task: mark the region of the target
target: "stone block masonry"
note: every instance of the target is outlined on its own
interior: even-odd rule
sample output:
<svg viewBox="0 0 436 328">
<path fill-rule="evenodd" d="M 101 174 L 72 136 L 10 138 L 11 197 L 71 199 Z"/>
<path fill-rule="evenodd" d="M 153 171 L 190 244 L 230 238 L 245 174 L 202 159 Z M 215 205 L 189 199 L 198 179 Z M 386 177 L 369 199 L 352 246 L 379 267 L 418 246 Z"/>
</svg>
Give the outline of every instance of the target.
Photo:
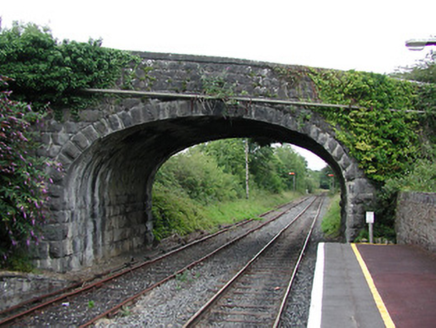
<svg viewBox="0 0 436 328">
<path fill-rule="evenodd" d="M 397 200 L 396 223 L 397 242 L 400 244 L 411 244 L 420 246 L 436 254 L 436 193 L 402 192 L 401 192 Z"/>
<path fill-rule="evenodd" d="M 0 275 L 0 311 L 4 310 L 25 301 L 54 291 L 66 287 L 70 282 L 65 280 L 48 278 L 40 275 L 4 271 Z"/>
<path fill-rule="evenodd" d="M 227 104 L 223 101 L 177 98 L 153 99 L 135 95 L 121 96 L 105 95 L 98 104 L 79 113 L 80 119 L 71 115 L 68 109 L 64 110 L 64 121 L 60 122 L 48 117 L 41 131 L 41 140 L 45 146 L 39 153 L 61 163 L 64 170 L 63 174 L 53 169 L 50 174 L 54 183 L 49 190 L 51 216 L 44 228 L 45 238 L 35 249 L 33 258 L 37 267 L 63 272 L 94 264 L 127 251 L 132 251 L 153 241 L 152 188 L 155 174 L 161 165 L 174 154 L 190 146 L 207 141 L 228 138 L 267 138 L 304 147 L 323 158 L 333 169 L 340 180 L 343 230 L 344 239 L 351 242 L 364 224 L 364 203 L 372 199 L 374 188 L 359 168 L 356 160 L 349 156 L 348 151 L 336 138 L 334 130 L 321 116 L 302 105 L 242 102 L 238 104 Z M 247 97 L 283 100 L 306 100 L 317 101 L 313 86 L 305 73 L 308 68 L 222 58 L 167 54 L 139 53 L 142 61 L 133 74 L 125 75 L 134 91 L 151 91 L 160 93 L 207 94 L 204 81 L 223 81 L 230 86 L 229 92 Z M 123 89 L 122 81 L 113 88 Z"/>
</svg>

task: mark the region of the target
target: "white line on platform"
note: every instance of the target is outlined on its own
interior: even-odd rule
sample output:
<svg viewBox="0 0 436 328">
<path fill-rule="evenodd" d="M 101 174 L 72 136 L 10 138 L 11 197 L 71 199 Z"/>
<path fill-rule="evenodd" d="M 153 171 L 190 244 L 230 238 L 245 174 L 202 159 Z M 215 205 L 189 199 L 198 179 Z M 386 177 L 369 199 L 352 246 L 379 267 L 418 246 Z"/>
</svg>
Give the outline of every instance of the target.
<svg viewBox="0 0 436 328">
<path fill-rule="evenodd" d="M 311 303 L 309 313 L 308 323 L 307 328 L 320 328 L 321 326 L 322 307 L 323 289 L 324 265 L 324 243 L 319 243 L 317 252 L 317 256 L 316 265 L 313 284 L 312 288 L 311 299 Z"/>
</svg>

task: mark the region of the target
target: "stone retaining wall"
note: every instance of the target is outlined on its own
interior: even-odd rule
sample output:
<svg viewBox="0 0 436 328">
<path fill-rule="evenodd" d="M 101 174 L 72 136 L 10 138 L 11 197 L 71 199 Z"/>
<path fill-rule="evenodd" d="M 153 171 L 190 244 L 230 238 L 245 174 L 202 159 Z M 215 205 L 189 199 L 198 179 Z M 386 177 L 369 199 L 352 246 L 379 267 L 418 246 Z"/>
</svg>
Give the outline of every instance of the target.
<svg viewBox="0 0 436 328">
<path fill-rule="evenodd" d="M 400 244 L 411 244 L 420 246 L 432 252 L 436 252 L 436 193 L 402 192 L 398 198 L 397 205 L 396 224 L 397 242 Z"/>
<path fill-rule="evenodd" d="M 4 310 L 20 303 L 54 291 L 60 289 L 65 288 L 70 282 L 58 279 L 53 279 L 39 275 L 14 272 L 0 272 L 0 311 Z"/>
</svg>

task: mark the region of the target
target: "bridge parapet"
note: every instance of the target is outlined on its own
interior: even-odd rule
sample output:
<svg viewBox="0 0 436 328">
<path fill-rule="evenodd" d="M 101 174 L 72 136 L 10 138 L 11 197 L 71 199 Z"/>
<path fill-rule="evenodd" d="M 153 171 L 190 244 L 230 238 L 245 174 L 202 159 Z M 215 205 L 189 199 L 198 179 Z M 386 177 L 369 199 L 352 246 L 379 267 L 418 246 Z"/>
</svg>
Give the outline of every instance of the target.
<svg viewBox="0 0 436 328">
<path fill-rule="evenodd" d="M 205 93 L 204 80 L 224 79 L 235 95 L 245 95 L 251 97 L 264 97 L 276 99 L 296 100 L 307 99 L 317 100 L 312 81 L 306 74 L 309 68 L 302 66 L 295 66 L 227 58 L 169 54 L 149 53 L 134 53 L 142 58 L 141 64 L 136 69 L 125 76 L 126 80 L 133 78 L 130 82 L 134 90 L 174 92 L 179 93 Z M 125 79 L 120 84 L 128 84 Z"/>
</svg>

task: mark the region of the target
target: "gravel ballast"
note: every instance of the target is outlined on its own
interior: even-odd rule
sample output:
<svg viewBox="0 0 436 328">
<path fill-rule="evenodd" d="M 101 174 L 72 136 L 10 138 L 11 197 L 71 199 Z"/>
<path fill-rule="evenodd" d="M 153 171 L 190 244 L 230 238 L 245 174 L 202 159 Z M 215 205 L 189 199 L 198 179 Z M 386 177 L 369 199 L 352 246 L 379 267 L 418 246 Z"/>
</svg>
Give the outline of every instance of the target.
<svg viewBox="0 0 436 328">
<path fill-rule="evenodd" d="M 238 271 L 242 264 L 263 246 L 263 239 L 277 231 L 284 226 L 284 221 L 279 221 L 269 228 L 269 232 L 257 233 L 244 243 L 223 252 L 221 256 L 217 257 L 162 285 L 143 297 L 133 305 L 124 309 L 117 317 L 110 319 L 101 319 L 96 323 L 96 327 L 182 327 L 192 314 L 196 312 L 224 283 Z M 283 317 L 283 327 L 306 327 L 309 308 L 312 283 L 316 257 L 316 250 L 318 242 L 322 241 L 322 234 L 320 230 L 320 223 L 328 203 L 326 197 L 321 214 L 311 238 L 308 249 L 301 265 L 288 303 L 288 307 Z M 296 214 L 292 211 L 288 215 Z M 260 235 L 265 234 L 264 238 Z"/>
</svg>

